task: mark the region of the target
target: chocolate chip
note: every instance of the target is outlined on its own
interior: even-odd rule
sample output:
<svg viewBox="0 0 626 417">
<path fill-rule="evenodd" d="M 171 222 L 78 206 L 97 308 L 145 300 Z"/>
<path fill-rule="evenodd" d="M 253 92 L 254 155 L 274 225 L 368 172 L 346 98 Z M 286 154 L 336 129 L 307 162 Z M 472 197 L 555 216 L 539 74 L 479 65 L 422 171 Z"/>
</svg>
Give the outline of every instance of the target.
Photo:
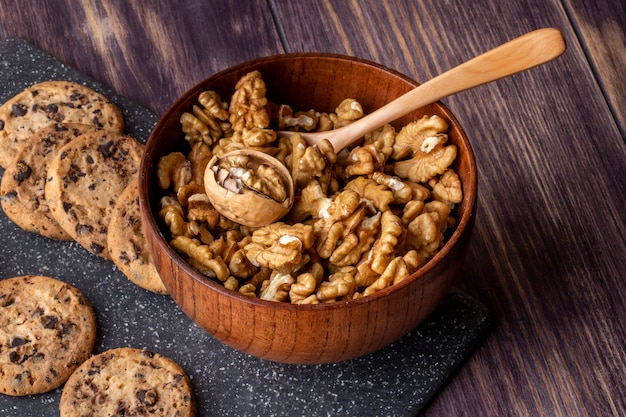
<svg viewBox="0 0 626 417">
<path fill-rule="evenodd" d="M 82 172 L 79 167 L 73 164 L 72 164 L 68 173 L 68 177 L 72 182 L 76 183 L 80 179 L 86 176 L 86 173 Z"/>
<path fill-rule="evenodd" d="M 98 127 L 102 128 L 103 126 L 100 122 L 98 117 L 96 116 L 94 116 L 92 122 L 96 127 Z"/>
<path fill-rule="evenodd" d="M 105 158 L 110 157 L 112 153 L 111 149 L 114 143 L 114 141 L 113 140 L 109 140 L 109 141 L 99 146 L 99 150 Z"/>
<path fill-rule="evenodd" d="M 46 112 L 49 113 L 54 113 L 58 112 L 58 105 L 53 103 L 46 105 Z"/>
<path fill-rule="evenodd" d="M 99 387 L 92 381 L 86 381 L 85 384 L 92 392 L 97 393 L 100 391 Z"/>
<path fill-rule="evenodd" d="M 11 190 L 7 192 L 4 197 L 5 200 L 8 200 L 17 198 L 17 191 L 15 190 Z"/>
<path fill-rule="evenodd" d="M 22 380 L 23 379 L 29 375 L 29 372 L 27 371 L 25 371 L 21 373 L 16 375 L 15 376 L 14 378 L 16 382 L 21 384 Z"/>
<path fill-rule="evenodd" d="M 0 130 L 3 130 L 4 129 L 4 125 L 5 125 L 3 120 L 0 120 Z"/>
<path fill-rule="evenodd" d="M 78 236 L 81 236 L 85 234 L 90 234 L 93 232 L 93 228 L 91 225 L 83 224 L 78 224 L 76 228 L 76 232 Z"/>
<path fill-rule="evenodd" d="M 48 316 L 43 316 L 41 319 L 42 325 L 47 329 L 55 329 L 57 325 L 59 322 L 59 318 L 56 316 L 50 315 L 46 315 Z"/>
<path fill-rule="evenodd" d="M 14 337 L 11 341 L 10 343 L 10 347 L 18 347 L 30 342 L 29 340 L 24 338 L 19 337 Z"/>
<path fill-rule="evenodd" d="M 49 114 L 49 118 L 57 122 L 58 123 L 63 122 L 63 121 L 65 118 L 65 114 L 62 112 L 55 112 Z"/>
<path fill-rule="evenodd" d="M 136 396 L 139 401 L 144 404 L 148 406 L 152 406 L 156 404 L 157 400 L 157 393 L 152 390 L 144 390 L 142 389 L 137 392 Z"/>
<path fill-rule="evenodd" d="M 152 358 L 155 356 L 155 353 L 147 350 L 142 350 L 141 353 L 142 355 L 147 357 Z"/>
<path fill-rule="evenodd" d="M 118 407 L 115 415 L 118 416 L 122 417 L 126 415 L 126 404 L 122 401 L 121 401 L 118 403 Z"/>
<path fill-rule="evenodd" d="M 11 298 L 9 298 L 2 303 L 2 307 L 7 307 L 13 305 L 15 301 L 15 299 Z"/>
<path fill-rule="evenodd" d="M 24 161 L 20 160 L 21 161 L 18 161 L 16 166 L 17 170 L 13 177 L 15 181 L 19 184 L 20 184 L 31 176 L 32 171 L 31 167 L 27 165 Z"/>
<path fill-rule="evenodd" d="M 55 139 L 53 137 L 49 136 L 43 138 L 41 142 L 42 146 L 47 149 L 55 145 L 56 143 Z"/>
<path fill-rule="evenodd" d="M 130 259 L 126 251 L 122 251 L 119 256 L 118 258 L 122 263 L 126 265 L 130 263 Z"/>
<path fill-rule="evenodd" d="M 92 156 L 91 155 L 87 155 L 86 159 L 89 164 L 93 164 L 95 162 Z"/>
<path fill-rule="evenodd" d="M 21 359 L 20 355 L 16 352 L 15 351 L 11 351 L 9 355 L 9 358 L 11 362 L 16 364 L 19 363 L 20 359 Z"/>
<path fill-rule="evenodd" d="M 98 244 L 94 242 L 92 242 L 90 246 L 91 251 L 95 254 L 99 254 L 103 252 L 104 248 L 103 246 Z"/>
<path fill-rule="evenodd" d="M 73 101 L 78 101 L 82 99 L 83 98 L 83 94 L 81 94 L 78 92 L 73 92 L 70 96 L 70 100 Z"/>
<path fill-rule="evenodd" d="M 95 366 L 92 364 L 91 368 L 87 371 L 87 375 L 90 376 L 91 376 L 95 375 L 100 374 L 100 368 Z"/>
<path fill-rule="evenodd" d="M 15 116 L 24 116 L 27 112 L 27 107 L 22 104 L 18 104 L 13 104 L 12 107 L 12 115 Z"/>
<path fill-rule="evenodd" d="M 67 202 L 63 202 L 63 208 L 66 213 L 72 208 L 72 204 Z"/>
<path fill-rule="evenodd" d="M 65 336 L 73 332 L 77 325 L 71 322 L 69 323 L 67 323 L 63 324 L 61 332 L 63 336 Z"/>
</svg>

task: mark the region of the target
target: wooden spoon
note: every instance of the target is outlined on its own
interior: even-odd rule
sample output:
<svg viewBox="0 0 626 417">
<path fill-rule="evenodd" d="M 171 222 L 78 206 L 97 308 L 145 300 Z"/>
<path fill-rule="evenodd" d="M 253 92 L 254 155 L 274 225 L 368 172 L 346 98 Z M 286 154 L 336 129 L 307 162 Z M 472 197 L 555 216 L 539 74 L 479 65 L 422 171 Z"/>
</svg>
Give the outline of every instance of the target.
<svg viewBox="0 0 626 417">
<path fill-rule="evenodd" d="M 377 110 L 346 126 L 335 130 L 320 132 L 297 132 L 311 145 L 317 145 L 324 139 L 328 139 L 337 153 L 360 139 L 366 134 L 413 111 L 451 95 L 531 68 L 547 62 L 561 55 L 565 50 L 565 42 L 560 31 L 553 28 L 544 28 L 527 33 L 445 72 L 408 92 Z M 250 201 L 232 200 L 233 194 L 227 194 L 213 178 L 212 166 L 216 163 L 215 158 L 205 170 L 205 191 L 218 211 L 231 220 L 253 227 L 265 226 L 284 216 L 290 209 L 294 191 L 293 182 L 287 187 L 289 195 L 287 204 L 278 205 L 263 197 L 249 195 Z M 285 166 L 274 158 L 263 157 L 266 164 L 273 165 L 277 172 L 285 172 Z M 289 137 L 295 133 L 288 131 L 277 131 L 278 136 Z M 228 155 L 244 152 L 250 155 L 249 151 L 233 151 Z M 273 210 L 263 210 L 271 206 Z"/>
<path fill-rule="evenodd" d="M 317 145 L 325 138 L 329 140 L 337 153 L 368 133 L 413 111 L 451 95 L 531 68 L 547 62 L 561 55 L 565 50 L 565 42 L 560 31 L 553 28 L 545 28 L 530 32 L 512 40 L 447 71 L 428 81 L 362 118 L 342 128 L 323 132 L 297 132 L 311 145 Z M 278 137 L 288 137 L 295 132 L 277 131 Z"/>
</svg>

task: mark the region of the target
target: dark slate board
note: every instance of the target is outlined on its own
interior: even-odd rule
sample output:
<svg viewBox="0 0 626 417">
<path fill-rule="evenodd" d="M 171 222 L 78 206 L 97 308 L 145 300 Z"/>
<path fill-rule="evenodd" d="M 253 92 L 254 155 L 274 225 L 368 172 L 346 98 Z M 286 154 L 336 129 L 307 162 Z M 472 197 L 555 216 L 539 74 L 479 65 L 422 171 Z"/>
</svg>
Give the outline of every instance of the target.
<svg viewBox="0 0 626 417">
<path fill-rule="evenodd" d="M 186 317 L 169 297 L 151 293 L 131 284 L 111 263 L 90 254 L 75 243 L 54 241 L 20 230 L 0 211 L 0 279 L 26 274 L 43 274 L 63 280 L 81 289 L 93 303 L 98 317 L 99 329 L 95 353 L 118 347 L 144 348 L 172 358 L 182 366 L 190 376 L 196 393 L 199 416 L 282 416 L 305 415 L 310 417 L 335 415 L 350 416 L 412 416 L 417 414 L 487 334 L 491 326 L 490 314 L 482 304 L 456 289 L 449 294 L 434 313 L 416 329 L 389 347 L 361 358 L 336 364 L 309 366 L 288 365 L 261 360 L 236 351 L 215 340 Z M 80 82 L 107 95 L 123 109 L 129 134 L 144 142 L 157 121 L 157 117 L 19 38 L 0 39 L 0 102 L 4 102 L 27 86 L 43 80 L 60 79 Z M 61 388 L 45 394 L 15 398 L 0 394 L 0 416 L 41 417 L 58 415 Z"/>
</svg>

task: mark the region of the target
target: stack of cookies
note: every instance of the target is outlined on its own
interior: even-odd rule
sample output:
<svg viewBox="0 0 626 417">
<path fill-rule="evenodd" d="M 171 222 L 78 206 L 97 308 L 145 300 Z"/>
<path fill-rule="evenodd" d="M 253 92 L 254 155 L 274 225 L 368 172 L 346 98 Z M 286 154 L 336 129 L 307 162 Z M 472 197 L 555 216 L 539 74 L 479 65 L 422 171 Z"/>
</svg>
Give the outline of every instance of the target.
<svg viewBox="0 0 626 417">
<path fill-rule="evenodd" d="M 51 239 L 76 241 L 90 253 L 112 261 L 134 283 L 152 292 L 167 293 L 147 253 L 142 231 L 139 210 L 137 174 L 143 150 L 141 143 L 124 133 L 124 122 L 120 109 L 103 95 L 82 85 L 64 81 L 47 81 L 29 87 L 0 106 L 0 167 L 4 168 L 0 189 L 0 201 L 6 216 L 22 229 Z M 65 384 L 60 403 L 60 416 L 89 415 L 168 415 L 195 416 L 195 404 L 190 380 L 182 369 L 170 359 L 148 351 L 126 347 L 114 349 L 92 356 L 96 341 L 96 315 L 92 305 L 79 289 L 52 277 L 31 275 L 0 279 L 0 393 L 17 397 L 47 392 Z"/>
<path fill-rule="evenodd" d="M 149 258 L 142 233 L 136 182 L 143 148 L 141 143 L 124 133 L 124 120 L 120 109 L 103 95 L 85 86 L 65 81 L 47 81 L 29 87 L 0 106 L 0 164 L 5 170 L 0 187 L 1 206 L 7 216 L 22 229 L 53 239 L 74 240 L 91 253 L 114 262 L 131 281 L 145 289 L 159 293 L 167 292 Z"/>
</svg>

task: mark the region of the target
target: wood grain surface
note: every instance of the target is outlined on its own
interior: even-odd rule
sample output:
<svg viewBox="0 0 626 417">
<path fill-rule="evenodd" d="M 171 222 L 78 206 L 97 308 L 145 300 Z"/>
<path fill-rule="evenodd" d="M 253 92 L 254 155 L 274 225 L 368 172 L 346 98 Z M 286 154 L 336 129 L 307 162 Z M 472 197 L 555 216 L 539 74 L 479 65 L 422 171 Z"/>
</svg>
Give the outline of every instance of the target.
<svg viewBox="0 0 626 417">
<path fill-rule="evenodd" d="M 625 6 L 620 0 L 526 0 L 466 2 L 461 0 L 309 1 L 219 1 L 57 0 L 47 2 L 7 0 L 0 8 L 0 37 L 20 36 L 148 109 L 161 113 L 186 89 L 219 70 L 252 58 L 284 52 L 313 51 L 342 53 L 372 60 L 422 82 L 488 49 L 531 30 L 547 26 L 561 29 L 569 47 L 563 56 L 549 64 L 444 100 L 464 125 L 476 152 L 479 171 L 478 213 L 470 254 L 457 285 L 483 302 L 495 313 L 496 327 L 486 342 L 474 353 L 423 413 L 428 416 L 626 416 L 626 338 L 625 303 L 626 151 L 624 129 L 626 123 Z"/>
</svg>

